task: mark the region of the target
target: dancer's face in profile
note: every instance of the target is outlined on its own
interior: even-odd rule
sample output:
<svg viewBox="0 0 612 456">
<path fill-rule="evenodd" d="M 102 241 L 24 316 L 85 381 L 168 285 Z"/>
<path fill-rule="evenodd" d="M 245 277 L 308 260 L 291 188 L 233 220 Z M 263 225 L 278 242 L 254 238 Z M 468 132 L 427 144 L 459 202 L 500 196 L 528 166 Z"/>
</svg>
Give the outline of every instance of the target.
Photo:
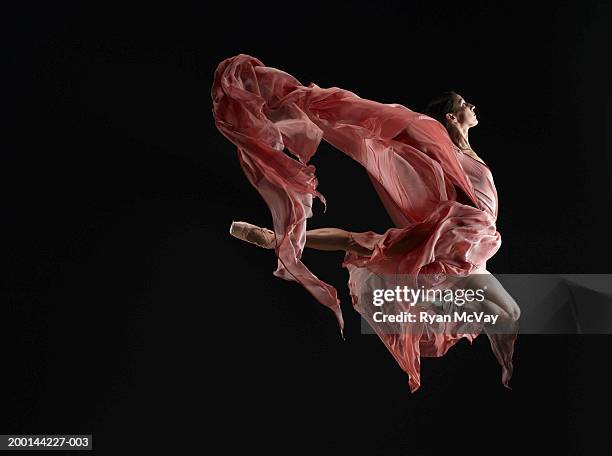
<svg viewBox="0 0 612 456">
<path fill-rule="evenodd" d="M 469 128 L 474 126 L 478 124 L 478 120 L 475 111 L 475 105 L 472 104 L 466 101 L 461 95 L 457 95 L 455 101 L 455 111 L 452 115 L 451 121 L 456 121 L 459 127 Z"/>
</svg>

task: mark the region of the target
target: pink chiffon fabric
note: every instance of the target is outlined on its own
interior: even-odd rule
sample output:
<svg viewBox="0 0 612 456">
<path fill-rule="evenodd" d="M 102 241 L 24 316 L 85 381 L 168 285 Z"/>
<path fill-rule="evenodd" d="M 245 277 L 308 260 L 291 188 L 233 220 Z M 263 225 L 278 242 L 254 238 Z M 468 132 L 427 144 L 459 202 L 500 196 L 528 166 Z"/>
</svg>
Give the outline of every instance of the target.
<svg viewBox="0 0 612 456">
<path fill-rule="evenodd" d="M 464 276 L 482 270 L 501 245 L 500 233 L 496 231 L 497 195 L 490 168 L 460 151 L 451 140 L 444 126 L 434 119 L 397 104 L 385 104 L 361 98 L 352 92 L 337 87 L 321 88 L 313 83 L 306 87 L 288 73 L 265 65 L 253 56 L 240 54 L 221 62 L 216 69 L 211 93 L 215 123 L 220 132 L 237 147 L 239 161 L 246 176 L 263 198 L 271 212 L 278 260 L 275 276 L 300 283 L 313 297 L 333 311 L 342 332 L 344 324 L 336 289 L 318 278 L 300 261 L 306 240 L 307 219 L 311 217 L 314 197 L 319 198 L 326 210 L 326 199 L 318 191 L 314 165 L 307 164 L 323 139 L 361 164 L 364 168 L 395 226 L 382 234 L 373 232 L 351 233 L 355 241 L 374 251 L 370 257 L 347 252 L 342 265 L 349 270 L 349 288 L 354 308 L 365 317 L 409 378 L 410 389 L 414 392 L 420 385 L 420 357 L 441 356 L 462 338 L 472 341 L 480 331 L 464 334 L 458 328 L 440 331 L 425 327 L 396 334 L 388 334 L 367 318 L 366 303 L 362 302 L 371 278 L 399 274 L 429 274 L 433 277 Z M 512 374 L 512 358 L 515 334 L 488 334 L 493 351 L 502 367 L 502 382 L 506 387 Z M 411 245 L 399 254 L 389 255 L 391 247 L 402 241 Z"/>
</svg>

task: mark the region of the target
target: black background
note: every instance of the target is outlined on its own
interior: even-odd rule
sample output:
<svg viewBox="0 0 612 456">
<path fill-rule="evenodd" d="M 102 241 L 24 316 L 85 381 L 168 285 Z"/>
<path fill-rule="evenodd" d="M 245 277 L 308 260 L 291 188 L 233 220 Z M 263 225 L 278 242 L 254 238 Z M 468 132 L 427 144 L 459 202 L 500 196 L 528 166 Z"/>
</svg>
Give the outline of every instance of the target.
<svg viewBox="0 0 612 456">
<path fill-rule="evenodd" d="M 232 219 L 271 226 L 269 210 L 241 172 L 234 148 L 214 127 L 210 95 L 213 73 L 220 60 L 243 52 L 309 83 L 351 90 L 362 97 L 419 109 L 435 94 L 453 88 L 477 106 L 480 124 L 471 130 L 470 143 L 493 170 L 500 199 L 498 227 L 504 243 L 487 268 L 498 273 L 608 273 L 611 250 L 607 237 L 611 195 L 609 51 L 610 2 L 476 3 L 308 1 L 164 5 L 45 2 L 5 11 L 5 133 L 2 147 L 4 244 L 2 433 L 93 433 L 96 454 L 142 453 L 155 449 L 205 450 L 219 442 L 226 453 L 243 444 L 265 452 L 292 454 L 311 447 L 324 454 L 436 454 L 452 450 L 462 454 L 542 450 L 583 455 L 611 448 L 602 417 L 609 394 L 609 336 L 519 336 L 511 391 L 501 386 L 500 369 L 484 336 L 457 344 L 444 358 L 422 360 L 422 388 L 412 395 L 405 376 L 377 337 L 360 335 L 358 314 L 351 310 L 341 252 L 305 252 L 303 260 L 316 275 L 338 287 L 347 323 L 345 343 L 340 339 L 334 316 L 297 284 L 274 278 L 275 256 L 228 236 Z M 316 202 L 309 228 L 328 226 L 383 232 L 392 225 L 362 168 L 326 143 L 312 160 L 329 210 Z"/>
</svg>

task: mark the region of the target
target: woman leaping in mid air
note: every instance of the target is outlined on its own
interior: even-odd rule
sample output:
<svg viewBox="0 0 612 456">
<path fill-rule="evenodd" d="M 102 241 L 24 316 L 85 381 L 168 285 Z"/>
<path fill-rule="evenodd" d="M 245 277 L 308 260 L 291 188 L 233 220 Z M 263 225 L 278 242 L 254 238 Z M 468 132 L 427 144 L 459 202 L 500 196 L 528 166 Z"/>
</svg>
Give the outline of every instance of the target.
<svg viewBox="0 0 612 456">
<path fill-rule="evenodd" d="M 412 392 L 420 386 L 420 356 L 443 356 L 448 349 L 462 338 L 474 339 L 479 333 L 463 333 L 460 326 L 440 327 L 444 333 L 424 329 L 389 332 L 373 323 L 366 310 L 371 279 L 415 275 L 461 278 L 461 288 L 486 290 L 484 299 L 467 302 L 462 310 L 485 312 L 499 317 L 498 332 L 484 326 L 493 350 L 502 367 L 502 382 L 507 386 L 513 370 L 512 357 L 520 313 L 518 305 L 486 267 L 486 263 L 499 249 L 502 240 L 496 229 L 498 198 L 491 170 L 469 145 L 468 131 L 478 123 L 474 105 L 455 92 L 448 92 L 430 102 L 423 115 L 398 104 L 384 104 L 361 98 L 349 91 L 335 87 L 324 89 L 312 83 L 306 87 L 287 73 L 264 65 L 253 57 L 242 54 L 223 61 L 216 70 L 212 93 L 215 122 L 220 131 L 237 146 L 239 161 L 246 176 L 264 199 L 273 214 L 274 231 L 244 222 L 233 222 L 229 230 L 233 236 L 267 249 L 274 249 L 278 257 L 277 277 L 299 282 L 320 302 L 333 310 L 342 330 L 343 320 L 335 288 L 317 278 L 301 261 L 302 248 L 346 252 L 343 264 L 350 272 L 349 287 L 354 306 L 369 322 L 399 364 L 408 373 Z M 325 204 L 325 198 L 318 192 L 314 166 L 308 164 L 322 138 L 363 166 L 395 225 L 384 233 L 354 232 L 332 227 L 306 230 L 306 220 L 312 216 L 312 203 L 315 196 Z M 285 148 L 299 160 L 284 153 Z"/>
</svg>

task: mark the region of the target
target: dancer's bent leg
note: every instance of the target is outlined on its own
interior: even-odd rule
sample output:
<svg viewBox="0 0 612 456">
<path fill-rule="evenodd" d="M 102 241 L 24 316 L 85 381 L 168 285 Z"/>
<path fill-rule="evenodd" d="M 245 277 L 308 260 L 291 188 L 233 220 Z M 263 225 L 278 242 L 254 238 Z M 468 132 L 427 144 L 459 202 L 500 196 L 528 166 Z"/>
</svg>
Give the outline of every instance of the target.
<svg viewBox="0 0 612 456">
<path fill-rule="evenodd" d="M 487 270 L 483 268 L 467 277 L 462 284 L 462 288 L 476 290 L 484 290 L 484 300 L 480 301 L 473 300 L 463 306 L 466 311 L 483 311 L 489 314 L 500 316 L 496 325 L 497 329 L 512 328 L 520 317 L 520 308 L 514 299 L 503 287 L 496 277 Z"/>
</svg>

